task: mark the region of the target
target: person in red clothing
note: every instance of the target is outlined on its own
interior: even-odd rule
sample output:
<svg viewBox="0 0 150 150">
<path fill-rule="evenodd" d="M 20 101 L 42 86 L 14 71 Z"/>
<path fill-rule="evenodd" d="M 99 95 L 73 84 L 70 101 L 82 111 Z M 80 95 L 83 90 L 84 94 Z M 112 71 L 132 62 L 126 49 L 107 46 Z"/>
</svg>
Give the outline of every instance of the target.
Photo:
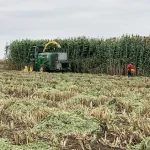
<svg viewBox="0 0 150 150">
<path fill-rule="evenodd" d="M 128 77 L 132 77 L 133 75 L 131 71 L 131 70 L 135 68 L 134 67 L 133 63 L 129 63 L 131 64 L 128 64 Z"/>
</svg>

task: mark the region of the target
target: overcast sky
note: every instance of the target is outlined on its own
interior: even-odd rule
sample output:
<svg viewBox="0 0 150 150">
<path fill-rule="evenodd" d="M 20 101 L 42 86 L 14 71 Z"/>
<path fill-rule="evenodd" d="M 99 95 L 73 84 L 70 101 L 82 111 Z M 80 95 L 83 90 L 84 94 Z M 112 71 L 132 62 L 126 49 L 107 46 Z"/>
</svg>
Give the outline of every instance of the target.
<svg viewBox="0 0 150 150">
<path fill-rule="evenodd" d="M 16 39 L 30 38 L 31 39 L 41 39 L 45 38 L 48 39 L 60 37 L 61 38 L 74 37 L 78 36 L 101 37 L 107 38 L 108 37 L 117 37 L 127 33 L 128 34 L 139 34 L 144 36 L 148 36 L 150 32 L 150 0 L 0 0 L 0 58 L 4 58 L 4 48 L 6 43 Z"/>
</svg>

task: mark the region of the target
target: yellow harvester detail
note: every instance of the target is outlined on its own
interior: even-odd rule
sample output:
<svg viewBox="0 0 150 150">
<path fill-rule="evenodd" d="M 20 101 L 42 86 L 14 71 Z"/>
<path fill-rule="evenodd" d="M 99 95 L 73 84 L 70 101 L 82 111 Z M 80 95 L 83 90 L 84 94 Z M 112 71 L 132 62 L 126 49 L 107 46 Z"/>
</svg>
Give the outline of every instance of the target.
<svg viewBox="0 0 150 150">
<path fill-rule="evenodd" d="M 50 41 L 46 44 L 45 45 L 43 51 L 44 53 L 45 51 L 50 44 L 54 44 L 59 48 L 61 48 L 60 44 L 55 41 Z"/>
</svg>

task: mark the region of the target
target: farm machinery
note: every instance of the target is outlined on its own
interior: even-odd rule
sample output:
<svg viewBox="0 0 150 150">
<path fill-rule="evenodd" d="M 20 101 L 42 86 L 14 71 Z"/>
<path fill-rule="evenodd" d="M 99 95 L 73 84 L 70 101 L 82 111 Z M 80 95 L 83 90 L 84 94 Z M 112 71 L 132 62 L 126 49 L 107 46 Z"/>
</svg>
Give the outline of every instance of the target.
<svg viewBox="0 0 150 150">
<path fill-rule="evenodd" d="M 63 52 L 46 52 L 47 47 L 51 44 L 55 44 L 58 48 L 61 48 L 60 44 L 54 41 L 50 41 L 44 46 L 34 46 L 30 49 L 29 54 L 26 65 L 25 66 L 24 71 L 29 71 L 31 72 L 36 71 L 45 72 L 60 71 L 65 72 L 69 70 L 69 64 L 67 56 L 67 53 Z"/>
</svg>

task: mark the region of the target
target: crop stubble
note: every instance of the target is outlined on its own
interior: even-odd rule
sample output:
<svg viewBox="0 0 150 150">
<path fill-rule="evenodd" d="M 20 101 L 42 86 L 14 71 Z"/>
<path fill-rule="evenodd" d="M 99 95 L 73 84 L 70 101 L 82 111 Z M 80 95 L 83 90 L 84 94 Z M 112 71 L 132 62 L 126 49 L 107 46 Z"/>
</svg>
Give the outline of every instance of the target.
<svg viewBox="0 0 150 150">
<path fill-rule="evenodd" d="M 150 84 L 150 79 L 146 77 L 137 77 L 129 79 L 127 77 L 117 76 L 94 75 L 90 74 L 77 74 L 67 73 L 63 74 L 59 73 L 25 73 L 17 71 L 0 72 L 0 121 L 1 119 L 0 128 L 1 138 L 7 138 L 13 144 L 18 145 L 22 145 L 39 141 L 56 148 L 61 149 L 97 149 L 99 146 L 103 149 L 112 149 L 107 146 L 122 149 L 126 149 L 135 145 L 139 148 L 146 145 L 149 141 L 150 129 L 150 96 L 149 92 Z M 108 127 L 103 129 L 102 125 Z M 137 144 L 142 142 L 142 144 L 138 145 Z"/>
</svg>

